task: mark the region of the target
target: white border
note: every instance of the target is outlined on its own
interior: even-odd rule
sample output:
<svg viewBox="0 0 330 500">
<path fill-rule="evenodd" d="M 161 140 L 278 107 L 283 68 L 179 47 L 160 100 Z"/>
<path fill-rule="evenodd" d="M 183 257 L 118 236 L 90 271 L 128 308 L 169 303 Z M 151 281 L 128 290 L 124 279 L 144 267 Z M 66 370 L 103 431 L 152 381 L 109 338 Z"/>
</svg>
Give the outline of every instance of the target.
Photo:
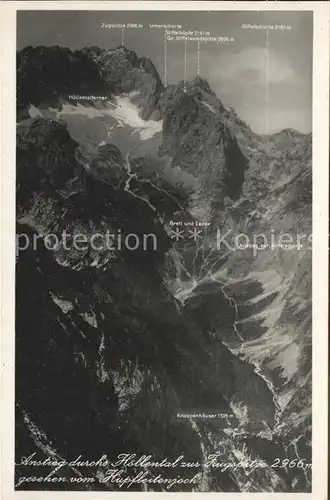
<svg viewBox="0 0 330 500">
<path fill-rule="evenodd" d="M 15 152 L 16 118 L 15 100 L 16 10 L 146 10 L 257 11 L 307 11 L 314 11 L 313 131 L 313 452 L 313 489 L 311 494 L 281 493 L 261 494 L 235 493 L 194 493 L 200 497 L 220 495 L 229 499 L 253 498 L 270 498 L 275 500 L 287 495 L 291 498 L 323 500 L 327 499 L 327 437 L 328 321 L 328 191 L 329 169 L 329 3 L 320 1 L 312 2 L 247 2 L 133 1 L 102 2 L 94 1 L 15 1 L 0 4 L 1 67 L 2 71 L 0 93 L 2 106 L 1 125 L 1 194 L 2 216 L 1 235 L 2 239 L 1 256 L 2 340 L 1 344 L 3 377 L 1 382 L 2 406 L 1 446 L 2 464 L 2 500 L 8 500 L 12 498 L 38 500 L 63 496 L 71 500 L 91 496 L 96 499 L 122 499 L 136 494 L 140 496 L 145 495 L 151 500 L 156 496 L 189 498 L 191 493 L 70 492 L 14 491 L 14 325 L 15 221 Z"/>
</svg>

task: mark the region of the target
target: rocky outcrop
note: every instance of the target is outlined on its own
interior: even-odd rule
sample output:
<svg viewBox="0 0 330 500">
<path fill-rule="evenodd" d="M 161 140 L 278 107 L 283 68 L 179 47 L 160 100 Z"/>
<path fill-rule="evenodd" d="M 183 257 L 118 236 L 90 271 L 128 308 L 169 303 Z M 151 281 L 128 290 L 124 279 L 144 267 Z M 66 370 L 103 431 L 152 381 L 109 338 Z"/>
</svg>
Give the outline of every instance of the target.
<svg viewBox="0 0 330 500">
<path fill-rule="evenodd" d="M 42 107 L 60 108 L 62 100 L 67 100 L 70 94 L 79 94 L 83 95 L 93 93 L 97 95 L 105 94 L 111 98 L 111 89 L 105 83 L 100 74 L 96 62 L 85 53 L 81 51 L 73 51 L 58 46 L 48 47 L 34 47 L 28 46 L 17 53 L 17 108 L 18 118 L 25 115 L 30 104 Z"/>
<path fill-rule="evenodd" d="M 104 79 L 114 90 L 115 94 L 135 92 L 135 96 L 134 102 L 138 104 L 143 119 L 155 118 L 154 117 L 158 100 L 163 89 L 163 86 L 157 71 L 151 60 L 143 57 L 139 58 L 135 52 L 124 47 L 119 47 L 115 49 L 102 51 L 95 59 L 100 69 L 101 74 Z"/>
<path fill-rule="evenodd" d="M 134 99 L 140 109 L 141 117 L 147 119 L 158 115 L 156 108 L 163 86 L 155 66 L 148 58 L 139 58 L 134 51 L 121 47 L 114 49 L 102 49 L 94 48 L 75 51 L 60 47 L 53 47 L 26 47 L 17 53 L 17 109 L 19 120 L 27 116 L 27 109 L 31 103 L 36 106 L 45 107 L 61 108 L 63 102 L 67 102 L 70 96 L 85 96 L 92 95 L 106 97 L 110 100 L 115 95 L 126 93 L 135 93 Z M 71 103 L 87 102 L 82 100 L 70 98 Z M 89 105 L 95 105 L 95 101 L 86 99 Z"/>
</svg>

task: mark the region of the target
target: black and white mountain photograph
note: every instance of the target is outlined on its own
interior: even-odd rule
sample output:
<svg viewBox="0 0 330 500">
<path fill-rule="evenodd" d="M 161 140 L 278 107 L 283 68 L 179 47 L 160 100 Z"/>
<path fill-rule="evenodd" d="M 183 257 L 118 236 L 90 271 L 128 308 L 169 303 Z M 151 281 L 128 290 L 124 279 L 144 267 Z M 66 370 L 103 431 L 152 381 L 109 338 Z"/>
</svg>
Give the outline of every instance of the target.
<svg viewBox="0 0 330 500">
<path fill-rule="evenodd" d="M 15 491 L 294 493 L 311 493 L 312 469 L 312 141 L 313 11 L 168 11 L 22 10 L 17 12 L 16 81 L 16 278 L 15 317 Z"/>
</svg>

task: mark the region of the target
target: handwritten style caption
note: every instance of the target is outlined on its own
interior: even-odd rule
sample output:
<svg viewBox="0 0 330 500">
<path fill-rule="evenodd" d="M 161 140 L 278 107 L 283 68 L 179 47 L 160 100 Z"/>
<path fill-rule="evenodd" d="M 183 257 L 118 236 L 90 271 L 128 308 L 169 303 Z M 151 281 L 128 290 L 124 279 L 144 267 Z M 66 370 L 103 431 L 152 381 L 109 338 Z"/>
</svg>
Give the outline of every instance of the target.
<svg viewBox="0 0 330 500">
<path fill-rule="evenodd" d="M 229 469 L 234 471 L 238 469 L 253 469 L 270 467 L 275 468 L 291 468 L 295 467 L 304 469 L 311 468 L 311 464 L 307 464 L 304 459 L 291 461 L 284 464 L 287 460 L 274 459 L 273 463 L 269 465 L 262 461 L 248 459 L 237 462 L 233 461 L 223 462 L 220 453 L 210 454 L 203 463 L 186 461 L 183 454 L 172 460 L 165 458 L 158 461 L 150 455 L 143 455 L 139 457 L 135 454 L 119 454 L 115 461 L 110 461 L 105 454 L 96 460 L 86 459 L 81 455 L 70 461 L 65 460 L 58 456 L 49 457 L 39 461 L 34 453 L 27 457 L 22 457 L 16 467 L 50 468 L 50 472 L 46 475 L 20 476 L 16 484 L 16 488 L 28 483 L 110 483 L 115 484 L 120 488 L 129 488 L 133 485 L 162 485 L 168 490 L 177 485 L 198 485 L 203 473 L 197 469 L 216 469 L 223 472 Z M 191 477 L 183 477 L 179 475 L 169 478 L 152 470 L 161 468 L 172 469 L 180 468 L 193 471 Z M 87 468 L 95 469 L 94 475 L 85 475 Z M 126 470 L 130 468 L 141 468 L 141 471 L 130 473 Z"/>
</svg>

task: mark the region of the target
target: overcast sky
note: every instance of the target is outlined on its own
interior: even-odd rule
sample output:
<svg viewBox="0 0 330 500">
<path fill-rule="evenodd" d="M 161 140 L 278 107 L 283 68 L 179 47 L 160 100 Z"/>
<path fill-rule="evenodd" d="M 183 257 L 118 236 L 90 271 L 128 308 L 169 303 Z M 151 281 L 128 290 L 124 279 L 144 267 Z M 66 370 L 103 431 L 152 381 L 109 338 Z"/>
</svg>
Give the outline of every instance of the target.
<svg viewBox="0 0 330 500">
<path fill-rule="evenodd" d="M 145 26 L 139 29 L 124 29 L 124 44 L 141 56 L 149 57 L 154 62 L 162 79 L 164 79 L 164 31 L 160 29 L 150 29 L 148 24 L 181 24 L 184 29 L 208 31 L 211 35 L 232 37 L 236 40 L 229 44 L 201 43 L 200 56 L 200 75 L 208 79 L 211 86 L 225 106 L 231 106 L 257 133 L 265 133 L 266 121 L 265 116 L 268 109 L 268 132 L 274 132 L 289 127 L 305 132 L 310 132 L 312 125 L 312 77 L 313 21 L 311 12 L 219 12 L 157 12 L 140 11 L 136 12 L 94 11 L 22 11 L 18 13 L 17 28 L 17 44 L 19 49 L 29 45 L 60 45 L 74 49 L 95 45 L 104 48 L 112 48 L 121 44 L 122 34 L 120 29 L 101 28 L 102 23 L 139 23 Z M 184 41 L 167 42 L 167 83 L 175 83 L 184 78 Z M 283 25 L 291 25 L 291 30 L 269 31 L 268 68 L 266 76 L 266 30 L 243 29 L 241 24 Z M 187 42 L 187 78 L 193 78 L 197 72 L 197 42 Z M 268 107 L 265 101 L 268 94 Z"/>
</svg>

